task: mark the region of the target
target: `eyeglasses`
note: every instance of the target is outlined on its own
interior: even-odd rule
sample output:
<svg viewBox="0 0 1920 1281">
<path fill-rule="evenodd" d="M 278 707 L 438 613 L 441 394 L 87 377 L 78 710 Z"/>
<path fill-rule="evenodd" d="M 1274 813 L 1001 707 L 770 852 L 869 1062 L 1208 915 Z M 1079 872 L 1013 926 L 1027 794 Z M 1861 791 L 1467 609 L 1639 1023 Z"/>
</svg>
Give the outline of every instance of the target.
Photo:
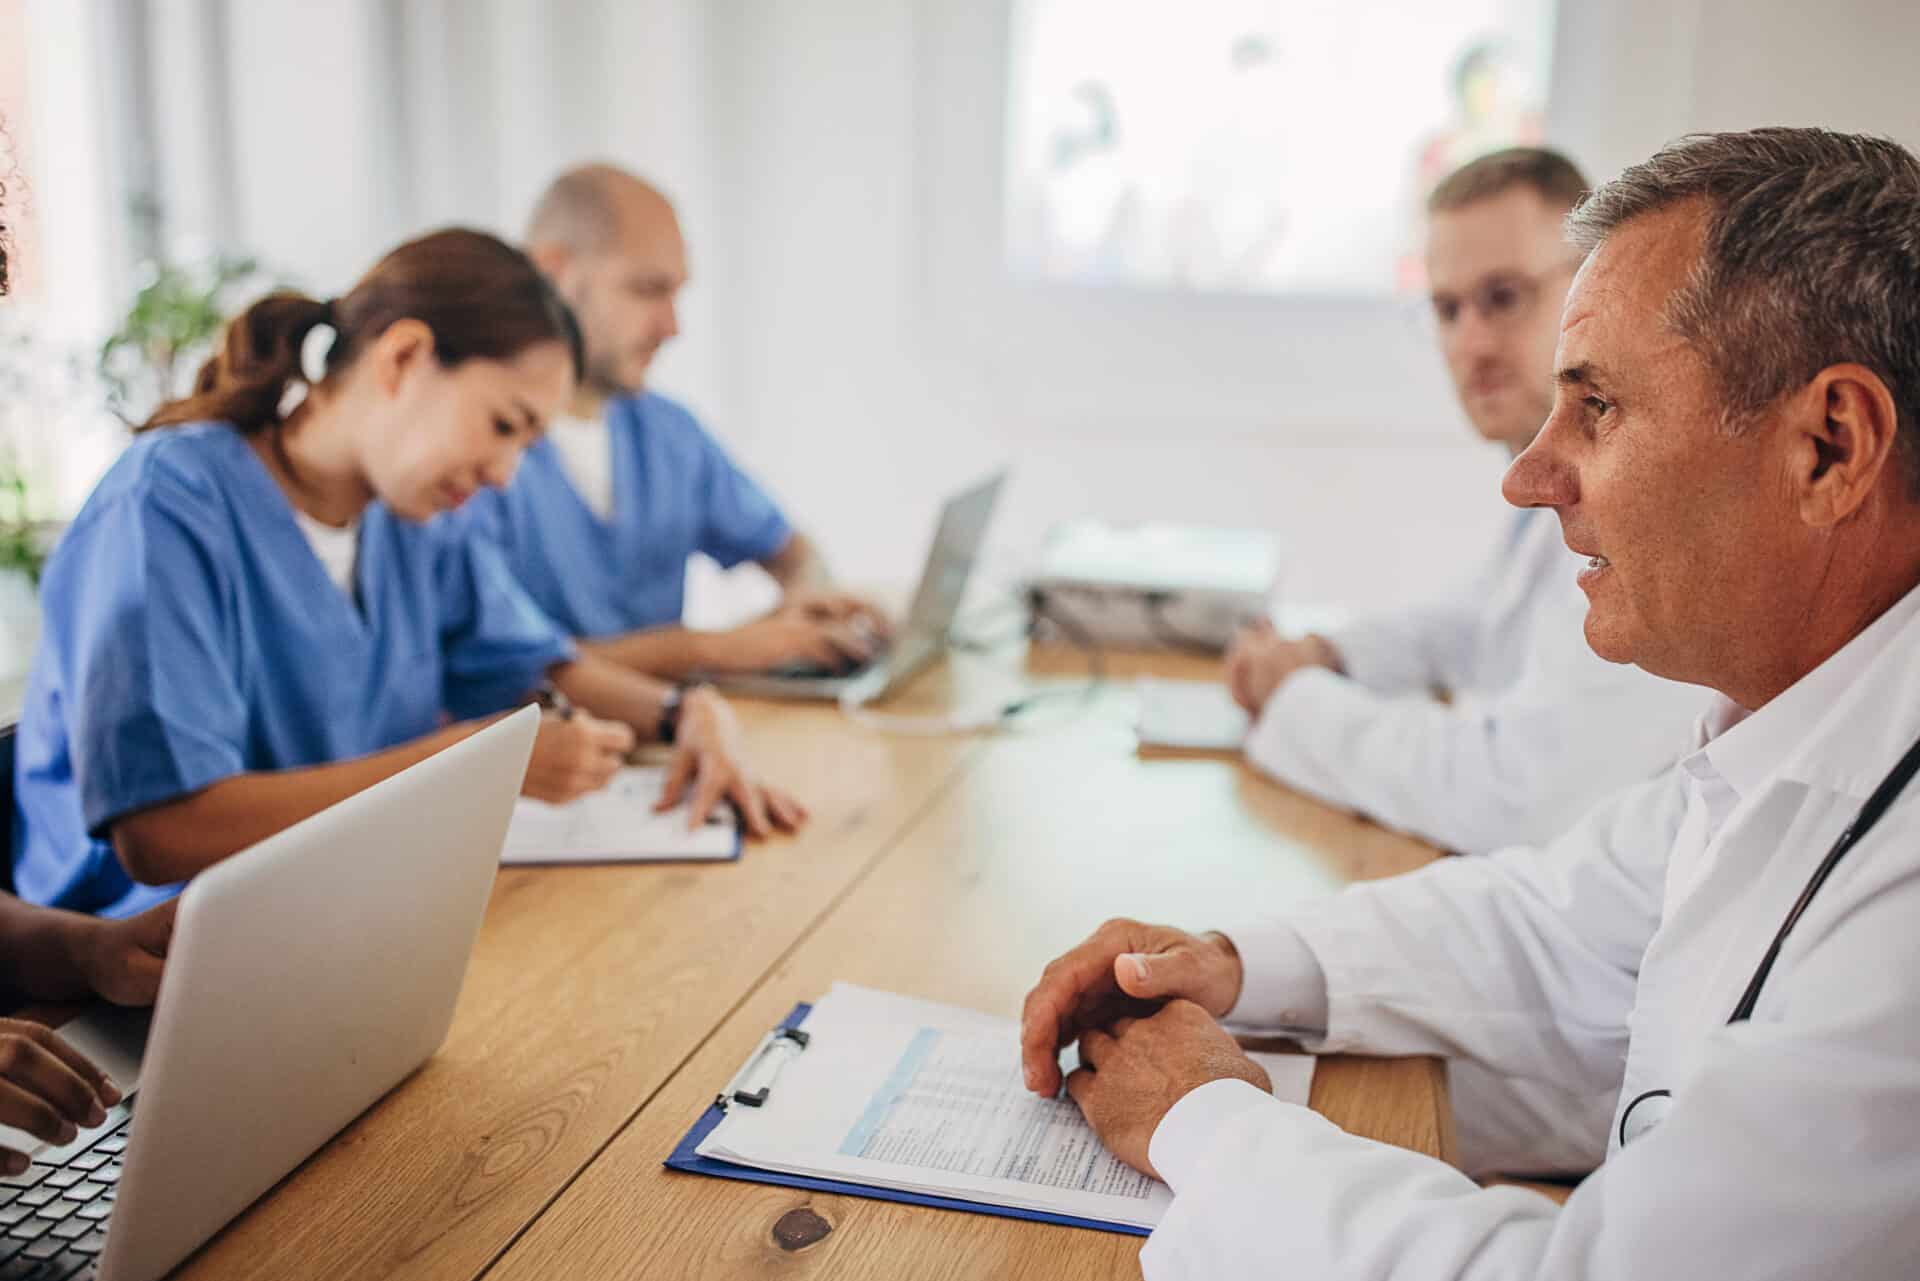
<svg viewBox="0 0 1920 1281">
<path fill-rule="evenodd" d="M 1455 333 L 1468 310 L 1477 313 L 1483 323 L 1494 330 L 1507 331 L 1526 321 L 1535 313 L 1545 286 L 1559 277 L 1576 269 L 1578 261 L 1567 261 L 1540 273 L 1497 272 L 1485 278 L 1464 294 L 1436 292 L 1420 302 L 1416 310 L 1422 324 L 1446 342 Z"/>
</svg>

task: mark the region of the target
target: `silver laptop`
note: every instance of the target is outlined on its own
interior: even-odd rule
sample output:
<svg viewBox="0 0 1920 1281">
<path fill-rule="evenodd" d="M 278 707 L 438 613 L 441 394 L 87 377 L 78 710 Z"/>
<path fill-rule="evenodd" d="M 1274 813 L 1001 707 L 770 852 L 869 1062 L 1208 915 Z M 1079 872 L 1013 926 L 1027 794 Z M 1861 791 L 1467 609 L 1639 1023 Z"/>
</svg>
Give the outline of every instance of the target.
<svg viewBox="0 0 1920 1281">
<path fill-rule="evenodd" d="M 40 1145 L 26 1174 L 0 1179 L 0 1277 L 149 1281 L 166 1273 L 431 1056 L 447 1033 L 537 730 L 539 713 L 530 707 L 199 875 L 182 896 L 161 993 L 149 1026 L 144 1012 L 102 1010 L 59 1030 L 106 1069 L 129 1098 L 109 1112 L 107 1123 L 59 1149 Z"/>
<path fill-rule="evenodd" d="M 1003 470 L 945 502 L 910 611 L 887 651 L 869 665 L 841 672 L 802 665 L 761 674 L 716 676 L 711 679 L 723 689 L 759 696 L 833 700 L 848 696 L 863 702 L 878 700 L 903 685 L 943 652 L 1007 475 Z"/>
</svg>

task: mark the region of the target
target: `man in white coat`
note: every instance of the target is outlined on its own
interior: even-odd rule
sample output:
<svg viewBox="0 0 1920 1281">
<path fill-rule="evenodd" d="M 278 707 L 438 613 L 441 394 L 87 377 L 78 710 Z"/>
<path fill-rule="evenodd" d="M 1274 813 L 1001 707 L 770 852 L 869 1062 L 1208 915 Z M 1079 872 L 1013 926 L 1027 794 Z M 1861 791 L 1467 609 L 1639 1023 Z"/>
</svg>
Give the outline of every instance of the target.
<svg viewBox="0 0 1920 1281">
<path fill-rule="evenodd" d="M 1243 750 L 1251 764 L 1289 785 L 1463 853 L 1556 837 L 1602 797 L 1672 765 L 1705 704 L 1704 694 L 1598 658 L 1579 634 L 1585 603 L 1569 567 L 1576 564 L 1548 511 L 1522 511 L 1505 524 L 1478 570 L 1432 601 L 1371 616 L 1328 634 L 1289 639 L 1264 626 L 1242 633 L 1228 653 L 1228 688 L 1256 720 Z M 1478 158 L 1441 181 L 1429 199 L 1427 249 L 1431 322 L 1466 416 L 1480 436 L 1517 456 L 1534 438 L 1551 409 L 1553 357 L 1561 306 L 1578 260 L 1561 233 L 1561 220 L 1588 187 L 1576 166 L 1553 150 L 1517 148 Z"/>
<path fill-rule="evenodd" d="M 1553 416 L 1505 479 L 1510 501 L 1553 508 L 1585 568 L 1586 637 L 1600 655 L 1719 692 L 1688 755 L 1670 772 L 1607 801 L 1547 848 L 1443 861 L 1410 876 L 1354 887 L 1315 908 L 1202 937 L 1122 920 L 1053 963 L 1027 1000 L 1022 1043 L 1028 1085 L 1045 1093 L 1059 1086 L 1055 1045 L 1077 1037 L 1085 1064 L 1065 1085 L 1113 1151 L 1170 1183 L 1176 1199 L 1141 1257 L 1149 1278 L 1627 1279 L 1725 1277 L 1910 1281 L 1920 1271 L 1920 783 L 1885 797 L 1920 732 L 1920 159 L 1887 140 L 1785 128 L 1683 139 L 1598 191 L 1568 219 L 1572 240 L 1587 251 L 1561 319 Z M 1607 1158 L 1562 1207 L 1517 1187 L 1483 1188 L 1439 1161 L 1345 1134 L 1307 1109 L 1278 1102 L 1216 1019 L 1299 1032 L 1312 1049 L 1449 1056 L 1525 1090 L 1535 1082 L 1612 1101 L 1610 1107 L 1539 1113 L 1538 1149 L 1603 1144 Z M 1857 838 L 1822 885 L 1816 875 L 1850 824 Z"/>
</svg>

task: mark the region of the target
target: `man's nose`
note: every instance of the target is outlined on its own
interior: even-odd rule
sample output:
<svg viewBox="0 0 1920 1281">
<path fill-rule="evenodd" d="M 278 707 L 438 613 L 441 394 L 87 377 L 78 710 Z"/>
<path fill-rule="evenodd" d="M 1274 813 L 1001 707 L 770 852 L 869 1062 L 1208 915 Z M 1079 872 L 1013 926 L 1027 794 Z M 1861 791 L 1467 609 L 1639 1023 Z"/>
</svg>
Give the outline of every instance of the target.
<svg viewBox="0 0 1920 1281">
<path fill-rule="evenodd" d="M 1487 319 L 1477 305 L 1462 306 L 1445 337 L 1446 345 L 1457 355 L 1479 357 L 1498 352 L 1501 348 L 1503 335 L 1501 330 Z"/>
<path fill-rule="evenodd" d="M 1523 508 L 1543 507 L 1562 508 L 1572 506 L 1579 498 L 1577 475 L 1570 461 L 1561 454 L 1558 437 L 1552 417 L 1529 445 L 1509 466 L 1502 480 L 1502 495 L 1512 506 Z"/>
</svg>

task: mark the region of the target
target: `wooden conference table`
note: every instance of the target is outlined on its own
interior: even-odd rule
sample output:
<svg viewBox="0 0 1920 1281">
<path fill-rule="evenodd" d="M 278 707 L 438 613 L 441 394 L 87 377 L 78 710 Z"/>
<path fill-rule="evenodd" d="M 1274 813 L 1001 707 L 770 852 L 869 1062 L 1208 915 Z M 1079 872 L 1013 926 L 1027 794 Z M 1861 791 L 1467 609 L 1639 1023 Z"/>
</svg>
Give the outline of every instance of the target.
<svg viewBox="0 0 1920 1281">
<path fill-rule="evenodd" d="M 669 1173 L 660 1163 L 770 1026 L 839 979 L 1012 1015 L 1043 964 L 1111 915 L 1127 914 L 1201 928 L 1258 905 L 1283 905 L 1354 879 L 1404 872 L 1433 858 L 1432 850 L 1260 780 L 1228 757 L 1141 759 L 1130 728 L 1131 674 L 1216 675 L 1218 664 L 1182 657 L 1110 657 L 1110 683 L 1090 701 L 1067 696 L 1082 671 L 1076 655 L 1020 650 L 958 657 L 921 677 L 888 711 L 980 706 L 1025 683 L 1058 681 L 1062 694 L 1026 712 L 1022 731 L 991 737 L 908 737 L 853 724 L 832 707 L 741 703 L 758 765 L 806 798 L 813 820 L 800 836 L 753 846 L 733 865 L 509 869 L 500 874 L 448 1041 L 432 1060 L 189 1260 L 177 1275 L 193 1278 L 563 1278 L 819 1276 L 1121 1278 L 1138 1275 L 1138 1238 Z M 1443 1157 L 1451 1156 L 1451 1118 L 1437 1061 L 1327 1058 L 1314 1079 L 1312 1105 L 1347 1129 Z"/>
</svg>

